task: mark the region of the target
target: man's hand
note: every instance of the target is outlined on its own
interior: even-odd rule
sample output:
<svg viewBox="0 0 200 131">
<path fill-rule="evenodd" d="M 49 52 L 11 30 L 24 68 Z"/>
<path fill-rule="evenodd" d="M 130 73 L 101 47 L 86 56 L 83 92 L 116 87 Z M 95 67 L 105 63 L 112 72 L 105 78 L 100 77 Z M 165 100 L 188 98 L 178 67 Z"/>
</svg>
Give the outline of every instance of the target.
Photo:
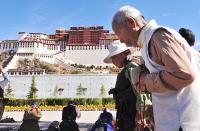
<svg viewBox="0 0 200 131">
<path fill-rule="evenodd" d="M 140 67 L 137 67 L 130 70 L 131 80 L 131 81 L 133 85 L 133 86 L 138 93 L 140 93 L 144 91 L 145 91 L 146 88 L 145 81 L 146 72 L 143 72 Z"/>
<path fill-rule="evenodd" d="M 127 60 L 134 62 L 139 65 L 144 64 L 144 61 L 141 56 L 136 56 L 128 55 L 127 58 Z"/>
<path fill-rule="evenodd" d="M 146 86 L 139 83 L 138 83 L 134 85 L 133 86 L 133 87 L 139 94 L 143 92 L 145 92 L 146 88 Z"/>
<path fill-rule="evenodd" d="M 139 84 L 140 86 L 140 90 L 143 92 L 147 91 L 147 85 L 145 84 L 146 78 L 144 77 L 148 74 L 144 72 L 141 72 L 140 75 L 140 80 Z"/>
<path fill-rule="evenodd" d="M 111 88 L 108 93 L 109 95 L 113 94 L 114 96 L 115 92 L 115 88 Z"/>
</svg>

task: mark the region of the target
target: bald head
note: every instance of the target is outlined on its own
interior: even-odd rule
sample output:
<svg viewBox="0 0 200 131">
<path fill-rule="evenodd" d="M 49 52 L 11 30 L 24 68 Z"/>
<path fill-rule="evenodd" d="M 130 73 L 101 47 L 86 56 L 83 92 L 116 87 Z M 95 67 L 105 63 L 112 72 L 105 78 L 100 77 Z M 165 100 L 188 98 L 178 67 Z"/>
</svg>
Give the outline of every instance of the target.
<svg viewBox="0 0 200 131">
<path fill-rule="evenodd" d="M 122 7 L 117 11 L 113 17 L 112 24 L 113 31 L 114 31 L 119 38 L 121 42 L 126 44 L 128 46 L 132 46 L 137 47 L 137 40 L 139 36 L 140 29 L 146 25 L 146 21 L 145 21 L 143 16 L 140 12 L 140 11 L 133 7 L 127 5 Z"/>
<path fill-rule="evenodd" d="M 136 22 L 137 20 L 137 23 L 141 23 L 139 22 L 145 18 L 143 16 L 140 12 L 140 11 L 133 7 L 132 6 L 126 5 L 127 6 L 122 6 L 115 14 L 112 21 L 112 26 L 114 30 L 114 26 L 117 24 L 118 25 L 126 25 L 127 23 L 126 19 L 129 17 L 129 18 L 133 18 Z"/>
</svg>

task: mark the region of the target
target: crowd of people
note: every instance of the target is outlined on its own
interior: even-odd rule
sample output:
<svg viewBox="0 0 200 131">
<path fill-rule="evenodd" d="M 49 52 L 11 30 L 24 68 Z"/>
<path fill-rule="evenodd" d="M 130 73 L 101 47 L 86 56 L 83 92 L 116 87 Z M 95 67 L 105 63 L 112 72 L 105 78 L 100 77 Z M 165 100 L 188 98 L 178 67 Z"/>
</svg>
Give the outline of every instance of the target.
<svg viewBox="0 0 200 131">
<path fill-rule="evenodd" d="M 77 107 L 76 106 L 74 102 L 70 101 L 71 102 L 68 102 L 67 106 L 63 108 L 62 115 L 62 120 L 61 122 L 57 121 L 54 121 L 50 123 L 47 130 L 45 131 L 79 131 L 79 127 L 77 123 L 76 122 L 76 118 L 80 118 L 81 114 Z M 25 108 L 23 119 L 23 121 L 19 129 L 19 131 L 40 131 L 39 122 L 40 119 L 42 115 L 40 108 L 34 103 L 26 109 Z"/>
<path fill-rule="evenodd" d="M 114 14 L 112 22 L 112 27 L 119 40 L 112 42 L 109 48 L 109 54 L 104 60 L 105 63 L 112 63 L 119 68 L 122 68 L 121 72 L 118 74 L 115 88 L 110 90 L 108 94 L 113 94 L 113 98 L 115 101 L 117 113 L 116 114 L 116 124 L 112 123 L 114 118 L 105 108 L 102 113 L 94 124 L 91 130 L 92 131 L 100 130 L 105 131 L 113 130 L 118 131 L 194 131 L 200 131 L 200 125 L 199 121 L 200 115 L 200 83 L 199 79 L 200 67 L 200 53 L 193 48 L 195 41 L 195 35 L 190 29 L 182 28 L 178 31 L 168 27 L 158 25 L 155 20 L 146 21 L 144 16 L 140 11 L 133 7 L 128 5 L 122 7 Z M 50 124 L 47 130 L 50 131 L 79 131 L 79 127 L 76 122 L 76 118 L 80 118 L 81 114 L 74 102 L 69 102 L 67 106 L 63 108 L 62 115 L 62 122 L 54 121 Z M 40 131 L 38 122 L 41 116 L 41 112 L 37 105 L 33 104 L 29 109 L 25 110 L 22 124 L 21 125 L 19 131 Z M 4 111 L 3 96 L 4 89 L 8 82 L 8 79 L 2 69 L 0 67 L 0 71 L 5 79 L 0 82 L 0 119 Z M 141 56 L 133 56 L 134 47 L 137 47 L 141 49 Z"/>
<path fill-rule="evenodd" d="M 48 127 L 45 131 L 80 131 L 79 128 L 78 123 L 77 125 L 76 119 L 81 117 L 81 113 L 74 102 L 73 101 L 69 101 L 67 105 L 67 106 L 64 107 L 62 111 L 62 120 L 61 122 L 57 121 L 54 121 L 50 123 Z M 34 103 L 26 109 L 25 109 L 22 123 L 18 131 L 41 131 L 39 125 L 39 121 L 42 115 L 40 108 Z M 113 115 L 109 112 L 107 108 L 105 108 L 101 114 L 100 113 L 99 117 L 90 130 L 93 131 L 98 131 L 96 130 L 103 131 L 113 131 Z"/>
</svg>

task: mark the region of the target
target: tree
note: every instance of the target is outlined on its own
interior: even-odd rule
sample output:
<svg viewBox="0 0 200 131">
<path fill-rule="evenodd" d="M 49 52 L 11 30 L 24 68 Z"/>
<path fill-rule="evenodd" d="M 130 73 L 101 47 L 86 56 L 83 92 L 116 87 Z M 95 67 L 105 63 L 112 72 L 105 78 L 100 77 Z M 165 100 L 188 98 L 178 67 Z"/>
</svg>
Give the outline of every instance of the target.
<svg viewBox="0 0 200 131">
<path fill-rule="evenodd" d="M 11 92 L 13 92 L 13 90 L 10 83 L 9 81 L 7 89 L 5 89 L 5 97 L 10 98 L 11 98 L 15 95 Z"/>
<path fill-rule="evenodd" d="M 30 90 L 27 96 L 28 99 L 33 99 L 37 98 L 37 94 L 38 90 L 36 86 L 35 76 L 32 76 L 32 81 L 31 85 Z"/>
<path fill-rule="evenodd" d="M 102 84 L 100 91 L 100 96 L 104 97 L 106 94 L 106 88 L 104 84 Z"/>
<path fill-rule="evenodd" d="M 96 67 L 93 65 L 91 65 L 90 68 L 93 69 Z"/>
<path fill-rule="evenodd" d="M 78 86 L 76 95 L 80 96 L 84 96 L 87 90 L 87 88 L 84 88 L 80 82 L 80 85 Z"/>
</svg>

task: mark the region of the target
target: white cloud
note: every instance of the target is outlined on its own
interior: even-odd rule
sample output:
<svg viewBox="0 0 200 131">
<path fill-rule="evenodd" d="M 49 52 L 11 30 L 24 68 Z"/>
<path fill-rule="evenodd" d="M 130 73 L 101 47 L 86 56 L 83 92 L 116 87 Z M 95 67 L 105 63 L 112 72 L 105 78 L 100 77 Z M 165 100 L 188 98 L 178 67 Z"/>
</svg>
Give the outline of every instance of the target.
<svg viewBox="0 0 200 131">
<path fill-rule="evenodd" d="M 172 16 L 176 16 L 176 13 L 164 13 L 163 15 L 162 13 L 162 17 L 167 17 Z"/>
</svg>

